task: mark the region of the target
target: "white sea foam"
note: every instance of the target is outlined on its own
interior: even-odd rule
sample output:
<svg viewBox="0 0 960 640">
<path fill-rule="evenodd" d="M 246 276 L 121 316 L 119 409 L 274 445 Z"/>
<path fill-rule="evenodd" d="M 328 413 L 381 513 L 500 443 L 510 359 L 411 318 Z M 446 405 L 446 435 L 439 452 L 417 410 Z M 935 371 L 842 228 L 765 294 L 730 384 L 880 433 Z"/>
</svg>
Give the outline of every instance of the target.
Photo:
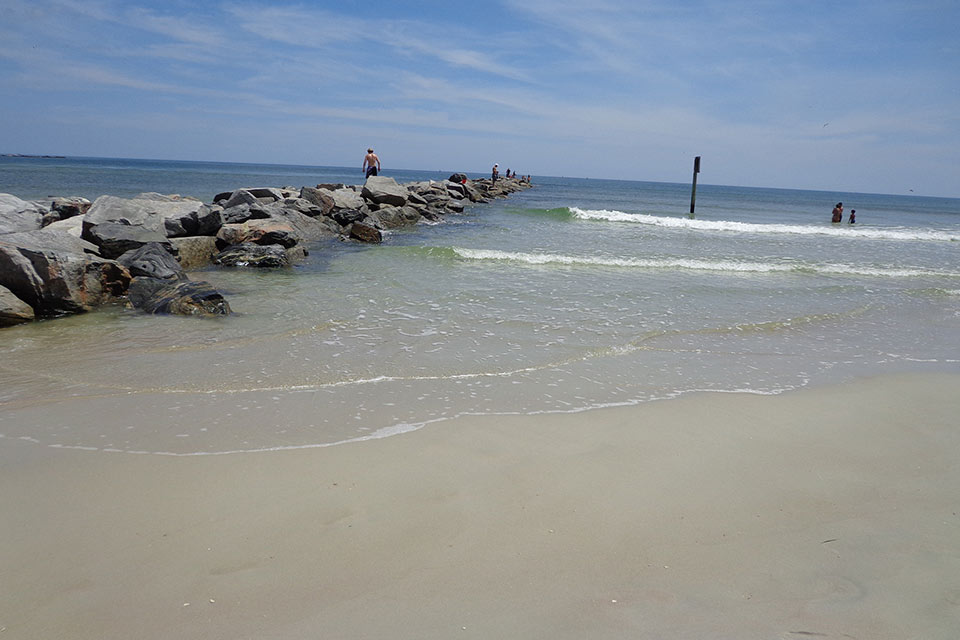
<svg viewBox="0 0 960 640">
<path fill-rule="evenodd" d="M 951 272 L 909 268 L 880 268 L 834 264 L 777 263 L 724 260 L 701 260 L 686 258 L 634 258 L 588 257 L 557 254 L 510 252 L 506 251 L 459 248 L 454 247 L 454 252 L 460 257 L 473 260 L 508 261 L 532 265 L 554 264 L 576 266 L 597 266 L 654 269 L 681 269 L 705 271 L 751 273 L 810 272 L 822 274 L 850 275 L 884 277 L 908 277 L 927 276 L 960 277 L 960 272 Z"/>
<path fill-rule="evenodd" d="M 916 229 L 887 229 L 858 227 L 854 225 L 831 226 L 772 224 L 761 224 L 719 220 L 706 220 L 633 213 L 611 210 L 585 210 L 571 206 L 570 211 L 575 218 L 586 220 L 599 220 L 650 225 L 667 228 L 744 233 L 822 235 L 837 237 L 899 240 L 952 241 L 960 240 L 960 236 L 953 233 L 934 230 Z"/>
</svg>

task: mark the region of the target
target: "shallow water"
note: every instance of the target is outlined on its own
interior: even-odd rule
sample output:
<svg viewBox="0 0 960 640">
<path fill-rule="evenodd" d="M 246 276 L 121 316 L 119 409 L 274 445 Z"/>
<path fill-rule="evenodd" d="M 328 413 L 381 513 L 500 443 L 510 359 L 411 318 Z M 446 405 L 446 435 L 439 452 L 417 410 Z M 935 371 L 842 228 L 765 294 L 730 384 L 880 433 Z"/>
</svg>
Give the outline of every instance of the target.
<svg viewBox="0 0 960 640">
<path fill-rule="evenodd" d="M 218 319 L 150 317 L 115 308 L 0 331 L 0 434 L 46 445 L 143 452 L 187 454 L 326 445 L 358 438 L 381 437 L 466 413 L 538 413 L 642 402 L 699 390 L 771 393 L 877 373 L 960 370 L 960 200 L 699 185 L 696 216 L 690 217 L 688 185 L 536 177 L 535 188 L 493 203 L 475 206 L 439 225 L 422 225 L 389 234 L 382 246 L 364 246 L 334 241 L 314 246 L 306 263 L 281 271 L 211 270 L 191 274 L 223 290 L 236 314 Z M 156 184 L 138 177 L 137 191 L 174 191 L 179 170 L 183 184 L 207 185 L 196 192 L 230 190 L 254 176 L 270 176 L 280 184 L 298 178 L 266 165 L 224 178 L 221 164 L 199 177 L 188 162 Z M 349 178 L 350 169 L 308 168 L 299 173 L 303 184 Z M 857 210 L 858 224 L 829 224 L 830 209 L 838 200 Z M 432 172 L 406 172 L 399 180 L 430 179 Z"/>
</svg>

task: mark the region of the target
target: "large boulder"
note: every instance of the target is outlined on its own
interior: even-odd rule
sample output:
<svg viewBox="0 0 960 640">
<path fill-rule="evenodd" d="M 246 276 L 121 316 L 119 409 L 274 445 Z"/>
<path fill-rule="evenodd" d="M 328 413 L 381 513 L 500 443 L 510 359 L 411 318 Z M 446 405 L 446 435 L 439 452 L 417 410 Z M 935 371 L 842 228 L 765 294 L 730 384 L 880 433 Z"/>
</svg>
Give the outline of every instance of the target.
<svg viewBox="0 0 960 640">
<path fill-rule="evenodd" d="M 105 258 L 114 259 L 129 251 L 150 243 L 158 243 L 164 246 L 171 254 L 176 253 L 172 245 L 161 230 L 153 229 L 140 225 L 135 225 L 112 222 L 107 222 L 87 227 L 85 221 L 83 233 L 83 238 L 98 246 L 100 254 Z"/>
<path fill-rule="evenodd" d="M 82 232 L 82 225 L 83 221 L 82 216 L 75 216 L 69 218 L 55 221 L 43 227 L 42 231 L 64 231 L 77 238 L 81 238 Z M 96 250 L 95 244 L 91 246 Z"/>
<path fill-rule="evenodd" d="M 10 326 L 27 322 L 34 320 L 35 316 L 34 312 L 31 306 L 21 300 L 8 289 L 4 286 L 0 286 L 0 327 Z"/>
<path fill-rule="evenodd" d="M 396 183 L 393 178 L 382 176 L 372 176 L 367 178 L 362 190 L 361 194 L 363 198 L 380 205 L 388 205 L 401 207 L 405 205 L 408 197 L 408 190 L 404 187 Z"/>
<path fill-rule="evenodd" d="M 39 230 L 7 234 L 0 236 L 0 241 L 20 247 L 38 250 L 44 250 L 62 253 L 71 253 L 82 254 L 87 253 L 98 254 L 98 247 L 94 244 L 83 239 L 68 229 L 61 228 L 54 225 L 51 225 Z"/>
<path fill-rule="evenodd" d="M 242 188 L 229 192 L 218 193 L 214 198 L 213 202 L 219 204 L 225 208 L 242 204 L 253 204 L 256 202 L 269 203 L 275 201 L 284 199 L 286 196 L 283 189 L 271 188 Z"/>
<path fill-rule="evenodd" d="M 388 206 L 382 208 L 371 214 L 371 218 L 377 221 L 385 228 L 395 228 L 408 225 L 416 222 L 421 217 L 415 208 L 406 206 L 402 207 L 392 206 Z"/>
<path fill-rule="evenodd" d="M 114 223 L 142 227 L 147 230 L 160 232 L 167 236 L 214 235 L 221 224 L 219 210 L 194 199 L 175 199 L 157 194 L 141 194 L 131 200 L 114 196 L 99 196 L 84 216 L 84 237 L 88 236 L 90 228 L 107 223 Z"/>
<path fill-rule="evenodd" d="M 214 202 L 226 209 L 243 205 L 250 205 L 259 203 L 256 197 L 246 189 L 240 189 L 232 192 L 219 194 L 214 198 Z"/>
<path fill-rule="evenodd" d="M 378 244 L 382 242 L 382 235 L 380 231 L 374 227 L 361 222 L 356 222 L 351 225 L 349 229 L 349 237 L 362 242 Z"/>
<path fill-rule="evenodd" d="M 125 266 L 133 278 L 144 276 L 161 279 L 180 278 L 183 274 L 183 267 L 160 243 L 150 243 L 135 249 L 131 250 L 118 257 L 116 261 Z"/>
<path fill-rule="evenodd" d="M 335 209 L 361 209 L 365 204 L 361 195 L 354 190 L 349 188 L 342 188 L 330 192 L 331 197 L 334 199 Z"/>
<path fill-rule="evenodd" d="M 251 219 L 264 219 L 270 217 L 270 213 L 265 209 L 261 203 L 257 202 L 251 204 L 241 204 L 232 206 L 223 210 L 221 214 L 223 224 L 236 224 L 245 222 Z"/>
<path fill-rule="evenodd" d="M 114 261 L 80 251 L 75 253 L 69 248 L 74 241 L 83 242 L 67 234 L 46 233 L 42 231 L 28 235 L 33 238 L 40 238 L 36 242 L 20 241 L 15 244 L 4 241 L 10 237 L 0 236 L 0 284 L 10 290 L 18 298 L 32 307 L 37 316 L 45 317 L 84 312 L 113 301 L 124 295 L 130 280 L 130 275 L 126 268 Z M 56 244 L 62 238 L 64 245 Z"/>
<path fill-rule="evenodd" d="M 335 210 L 329 215 L 336 223 L 342 227 L 346 227 L 352 223 L 360 221 L 366 217 L 365 213 L 357 209 L 344 209 L 340 210 Z"/>
<path fill-rule="evenodd" d="M 327 215 L 335 208 L 335 202 L 330 191 L 325 189 L 305 187 L 300 190 L 300 197 L 317 206 L 320 210 L 320 215 Z"/>
<path fill-rule="evenodd" d="M 37 204 L 22 200 L 10 194 L 0 193 L 0 235 L 15 232 L 33 231 L 41 228 L 43 217 L 45 211 Z"/>
<path fill-rule="evenodd" d="M 448 181 L 444 183 L 445 189 L 450 193 L 452 197 L 457 198 L 462 198 L 466 196 L 466 189 L 465 185 L 457 182 Z"/>
<path fill-rule="evenodd" d="M 425 198 L 424 198 L 418 193 L 414 191 L 409 191 L 407 198 L 407 205 L 417 206 L 418 207 L 426 206 L 428 204 Z"/>
<path fill-rule="evenodd" d="M 296 245 L 299 241 L 297 233 L 291 225 L 277 218 L 250 220 L 241 224 L 232 224 L 224 225 L 217 234 L 217 246 L 224 247 L 245 243 L 268 245 L 279 244 L 286 248 Z"/>
<path fill-rule="evenodd" d="M 164 227 L 165 233 L 168 238 L 195 236 L 211 236 L 215 235 L 223 223 L 220 207 L 213 207 L 203 204 L 195 209 L 177 212 L 164 218 Z"/>
<path fill-rule="evenodd" d="M 49 211 L 43 216 L 43 226 L 45 227 L 52 223 L 84 215 L 89 209 L 92 203 L 85 198 L 79 197 L 55 197 L 43 200 L 36 204 L 44 204 Z"/>
<path fill-rule="evenodd" d="M 230 314 L 232 309 L 222 295 L 207 282 L 182 279 L 171 280 L 146 277 L 139 277 L 132 280 L 129 288 L 128 301 L 131 306 L 146 313 L 155 314 L 200 315 L 205 316 Z"/>
</svg>

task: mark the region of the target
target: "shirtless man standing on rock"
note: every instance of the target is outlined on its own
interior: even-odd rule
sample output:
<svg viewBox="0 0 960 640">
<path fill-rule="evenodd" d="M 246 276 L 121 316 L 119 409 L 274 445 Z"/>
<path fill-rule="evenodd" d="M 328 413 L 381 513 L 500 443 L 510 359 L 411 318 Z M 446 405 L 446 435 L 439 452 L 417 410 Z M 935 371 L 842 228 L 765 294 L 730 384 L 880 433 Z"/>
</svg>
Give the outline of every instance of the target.
<svg viewBox="0 0 960 640">
<path fill-rule="evenodd" d="M 378 157 L 374 152 L 372 148 L 368 148 L 366 155 L 363 162 L 362 168 L 365 172 L 365 177 L 368 178 L 371 176 L 377 176 L 380 169 L 380 161 Z"/>
</svg>

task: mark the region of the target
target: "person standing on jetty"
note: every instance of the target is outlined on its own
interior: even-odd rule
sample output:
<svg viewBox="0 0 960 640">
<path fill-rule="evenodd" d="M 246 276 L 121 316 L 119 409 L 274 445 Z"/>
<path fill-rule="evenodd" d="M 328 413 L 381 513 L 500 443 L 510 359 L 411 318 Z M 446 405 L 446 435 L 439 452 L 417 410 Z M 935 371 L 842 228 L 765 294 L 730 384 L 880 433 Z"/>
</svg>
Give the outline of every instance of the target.
<svg viewBox="0 0 960 640">
<path fill-rule="evenodd" d="M 363 162 L 362 168 L 365 172 L 365 177 L 367 178 L 378 175 L 380 168 L 380 161 L 372 148 L 368 148 L 366 155 Z"/>
<path fill-rule="evenodd" d="M 842 202 L 838 202 L 833 209 L 832 214 L 832 222 L 837 223 L 842 222 L 843 212 L 843 207 Z"/>
<path fill-rule="evenodd" d="M 499 164 L 495 163 L 492 168 L 491 183 L 495 183 L 499 176 L 498 165 Z"/>
</svg>

